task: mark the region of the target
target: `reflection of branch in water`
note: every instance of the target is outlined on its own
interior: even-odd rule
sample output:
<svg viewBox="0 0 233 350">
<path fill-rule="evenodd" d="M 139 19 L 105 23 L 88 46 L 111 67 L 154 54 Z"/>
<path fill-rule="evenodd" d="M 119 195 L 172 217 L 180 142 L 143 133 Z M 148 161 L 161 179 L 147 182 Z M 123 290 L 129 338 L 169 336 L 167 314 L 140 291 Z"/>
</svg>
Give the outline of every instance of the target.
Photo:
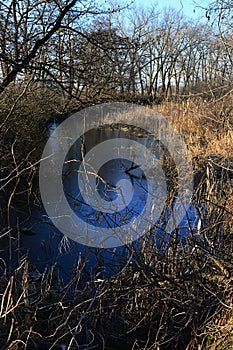
<svg viewBox="0 0 233 350">
<path fill-rule="evenodd" d="M 110 195 L 108 194 L 112 194 L 112 192 L 117 190 L 117 186 L 116 186 L 108 181 L 107 181 L 97 173 L 92 165 L 88 163 L 85 164 L 91 169 L 87 170 L 85 166 L 84 170 L 76 169 L 71 169 L 67 170 L 64 174 L 64 176 L 68 176 L 73 173 L 84 174 L 87 178 L 87 184 L 88 182 L 89 176 L 94 176 L 96 179 L 96 187 L 97 189 L 99 185 L 103 184 L 104 188 L 101 190 L 105 199 L 107 199 L 112 200 Z M 79 163 L 84 163 L 79 160 L 73 159 L 66 161 L 65 164 L 74 163 L 72 162 Z M 78 200 L 74 201 L 74 205 L 78 205 L 77 201 Z"/>
<path fill-rule="evenodd" d="M 72 173 L 77 173 L 87 175 L 87 179 L 88 179 L 88 175 L 92 175 L 96 177 L 98 179 L 103 183 L 106 185 L 115 186 L 110 184 L 97 173 L 96 172 L 94 168 L 91 164 L 85 162 L 85 167 L 88 166 L 90 167 L 92 171 L 85 170 L 87 169 L 85 168 L 84 170 L 76 169 L 70 169 L 63 173 L 63 176 L 67 176 L 71 174 Z M 65 164 L 74 163 L 72 162 L 80 163 L 84 164 L 84 162 L 79 161 L 81 160 L 74 159 L 72 159 L 67 161 L 63 164 Z"/>
<path fill-rule="evenodd" d="M 141 175 L 136 175 L 132 173 L 131 172 L 131 171 L 136 169 L 140 169 L 140 166 L 138 165 L 134 165 L 134 163 L 132 163 L 132 165 L 129 169 L 125 170 L 125 174 L 126 174 L 130 177 L 131 181 L 133 179 L 146 179 L 146 177 L 143 171 L 142 171 Z"/>
<path fill-rule="evenodd" d="M 132 163 L 132 166 L 128 169 L 126 170 L 125 171 L 126 174 L 130 176 L 133 174 L 130 174 L 130 171 L 135 169 L 139 168 L 139 165 L 133 165 L 135 163 Z"/>
<path fill-rule="evenodd" d="M 126 206 L 124 216 L 119 217 L 119 213 L 117 212 L 113 213 L 116 215 L 112 215 L 111 213 L 103 212 L 102 213 L 100 209 L 97 214 L 94 208 L 93 207 L 87 203 L 83 201 L 77 201 L 76 197 L 69 193 L 66 193 L 66 196 L 68 196 L 73 199 L 73 200 L 78 202 L 82 205 L 86 205 L 86 210 L 88 211 L 88 209 L 92 210 L 88 212 L 88 217 L 89 216 L 94 215 L 97 222 L 99 222 L 104 221 L 107 225 L 109 228 L 113 229 L 113 226 L 119 227 L 120 222 L 122 224 L 121 225 L 128 220 L 130 215 L 134 217 L 135 212 L 135 208 L 129 209 L 131 208 L 127 207 Z M 118 237 L 121 241 L 121 239 L 117 233 L 115 233 Z M 124 242 L 121 243 L 124 244 Z"/>
</svg>

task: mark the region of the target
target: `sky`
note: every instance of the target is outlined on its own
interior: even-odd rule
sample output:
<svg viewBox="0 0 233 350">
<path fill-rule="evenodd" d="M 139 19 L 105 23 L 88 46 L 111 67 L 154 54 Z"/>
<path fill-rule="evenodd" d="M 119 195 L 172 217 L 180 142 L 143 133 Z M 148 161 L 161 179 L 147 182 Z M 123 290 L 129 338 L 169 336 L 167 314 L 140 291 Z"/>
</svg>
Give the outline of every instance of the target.
<svg viewBox="0 0 233 350">
<path fill-rule="evenodd" d="M 201 4 L 202 7 L 207 7 L 207 4 L 211 1 L 205 0 L 201 0 L 203 1 L 197 0 L 135 0 L 138 5 L 144 6 L 148 6 L 152 4 L 156 4 L 157 3 L 158 8 L 161 9 L 165 7 L 172 7 L 176 9 L 177 11 L 181 10 L 186 16 L 190 18 L 197 19 L 205 15 L 205 12 L 200 12 L 200 10 L 197 6 L 195 9 L 195 2 L 197 5 L 197 3 Z"/>
</svg>

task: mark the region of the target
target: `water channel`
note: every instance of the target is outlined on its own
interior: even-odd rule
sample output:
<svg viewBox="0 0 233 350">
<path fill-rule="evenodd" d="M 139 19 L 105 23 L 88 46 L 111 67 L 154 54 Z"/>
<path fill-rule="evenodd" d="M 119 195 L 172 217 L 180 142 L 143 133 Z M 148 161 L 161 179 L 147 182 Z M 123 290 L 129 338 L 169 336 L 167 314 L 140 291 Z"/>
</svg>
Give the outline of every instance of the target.
<svg viewBox="0 0 233 350">
<path fill-rule="evenodd" d="M 91 130 L 84 136 L 76 141 L 70 149 L 66 157 L 63 168 L 63 186 L 67 201 L 76 215 L 84 224 L 73 228 L 81 234 L 85 229 L 85 225 L 95 228 L 107 228 L 118 227 L 123 228 L 133 220 L 138 220 L 137 228 L 144 224 L 144 220 L 151 220 L 152 209 L 145 206 L 150 198 L 148 180 L 145 175 L 145 171 L 137 163 L 122 156 L 125 151 L 121 152 L 118 140 L 125 139 L 124 147 L 130 150 L 132 140 L 146 147 L 159 160 L 165 151 L 157 141 L 136 129 L 131 130 L 121 125 L 102 127 Z M 132 257 L 132 252 L 136 249 L 138 242 L 142 237 L 138 231 L 138 238 L 128 246 L 124 244 L 113 247 L 103 248 L 86 245 L 69 238 L 57 229 L 43 207 L 42 203 L 38 199 L 30 208 L 30 212 L 23 207 L 15 206 L 11 212 L 13 229 L 12 233 L 13 265 L 16 267 L 22 257 L 28 256 L 32 271 L 42 274 L 48 267 L 54 266 L 56 273 L 63 282 L 67 283 L 77 272 L 83 264 L 82 277 L 84 281 L 93 279 L 110 277 L 119 272 Z M 99 169 L 97 174 L 93 174 L 93 180 L 86 180 L 86 173 L 90 173 L 92 169 L 88 162 L 91 156 L 93 147 L 103 142 L 115 139 L 114 159 L 107 159 Z M 165 207 L 155 218 L 151 232 L 156 236 L 158 248 L 163 250 L 169 238 L 164 236 L 164 226 L 171 212 Z M 180 239 L 189 235 L 190 231 L 195 232 L 199 215 L 191 204 L 189 209 L 179 224 L 179 235 Z M 170 180 L 165 183 L 160 178 L 163 174 L 157 174 L 153 189 L 153 196 L 159 198 L 161 193 L 168 191 L 172 184 Z M 93 194 L 88 192 L 86 184 L 92 181 L 103 203 L 103 210 L 99 210 L 95 205 Z M 57 123 L 49 123 L 48 128 L 48 136 L 53 139 L 51 146 L 53 152 L 60 152 L 56 137 L 52 134 L 57 127 Z M 8 242 L 5 238 L 1 244 L 1 258 L 7 262 L 9 258 L 8 249 Z M 83 168 L 83 159 L 87 159 Z M 106 209 L 112 207 L 111 211 Z M 85 158 L 88 154 L 89 158 Z"/>
</svg>

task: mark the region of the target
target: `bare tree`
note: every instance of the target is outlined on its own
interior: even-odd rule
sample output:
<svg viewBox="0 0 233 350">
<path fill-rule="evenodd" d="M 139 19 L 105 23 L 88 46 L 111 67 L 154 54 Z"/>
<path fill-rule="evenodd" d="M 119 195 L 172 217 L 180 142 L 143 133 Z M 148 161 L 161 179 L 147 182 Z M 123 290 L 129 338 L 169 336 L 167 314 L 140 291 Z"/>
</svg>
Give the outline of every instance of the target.
<svg viewBox="0 0 233 350">
<path fill-rule="evenodd" d="M 60 1 L 52 2 L 48 1 L 42 2 L 32 2 L 25 0 L 19 2 L 12 0 L 0 3 L 0 43 L 2 50 L 0 57 L 2 72 L 2 80 L 0 86 L 1 92 L 13 81 L 20 75 L 32 71 L 36 72 L 44 70 L 49 76 L 57 78 L 57 75 L 53 72 L 65 65 L 70 63 L 72 49 L 71 44 L 70 27 L 77 26 L 79 21 L 87 15 L 88 16 L 117 11 L 114 8 L 106 9 L 98 7 L 90 1 L 83 3 L 77 0 L 69 1 Z M 58 67 L 55 68 L 54 61 L 54 52 L 51 51 L 50 46 L 52 42 L 56 49 L 58 61 Z M 68 38 L 68 43 L 66 47 L 65 57 L 62 57 L 64 53 L 64 49 L 62 46 Z M 68 74 L 72 74 L 71 69 Z M 45 77 L 44 71 L 42 76 Z"/>
</svg>

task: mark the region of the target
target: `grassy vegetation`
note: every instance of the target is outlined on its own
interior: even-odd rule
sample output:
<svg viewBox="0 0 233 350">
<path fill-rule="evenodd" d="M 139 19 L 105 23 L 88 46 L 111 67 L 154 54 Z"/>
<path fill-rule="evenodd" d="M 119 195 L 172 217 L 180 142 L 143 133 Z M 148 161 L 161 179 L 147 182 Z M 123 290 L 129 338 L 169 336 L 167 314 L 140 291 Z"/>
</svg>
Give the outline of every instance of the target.
<svg viewBox="0 0 233 350">
<path fill-rule="evenodd" d="M 62 289 L 52 268 L 48 270 L 37 280 L 30 275 L 31 263 L 23 258 L 19 267 L 10 276 L 3 270 L 0 282 L 0 348 L 12 350 L 57 349 L 158 349 L 197 350 L 195 349 L 226 350 L 233 349 L 233 260 L 233 148 L 233 95 L 229 94 L 218 100 L 206 101 L 201 98 L 191 98 L 181 102 L 165 102 L 153 108 L 168 118 L 177 130 L 185 139 L 190 151 L 195 173 L 195 188 L 193 199 L 196 208 L 205 207 L 198 224 L 198 235 L 191 233 L 183 245 L 173 238 L 164 252 L 159 251 L 154 240 L 145 237 L 138 245 L 137 251 L 128 250 L 135 256 L 115 277 L 98 282 L 92 281 L 83 285 L 81 277 L 83 267 L 81 263 L 77 266 L 76 278 L 72 282 L 76 289 Z M 46 137 L 46 123 L 66 110 L 72 109 L 56 94 L 33 89 L 24 93 L 11 111 L 16 98 L 12 93 L 3 97 L 1 102 L 2 110 L 0 122 L 0 144 L 2 156 L 2 178 L 12 172 L 12 180 L 7 187 L 16 196 L 20 188 L 20 181 L 24 180 L 25 197 L 33 196 L 30 174 L 37 171 L 38 165 L 31 167 L 38 159 L 43 142 Z M 5 217 L 12 198 L 6 194 L 6 204 L 0 209 Z M 3 236 L 7 231 L 7 222 L 0 232 Z M 19 176 L 13 177 L 16 168 Z"/>
</svg>

